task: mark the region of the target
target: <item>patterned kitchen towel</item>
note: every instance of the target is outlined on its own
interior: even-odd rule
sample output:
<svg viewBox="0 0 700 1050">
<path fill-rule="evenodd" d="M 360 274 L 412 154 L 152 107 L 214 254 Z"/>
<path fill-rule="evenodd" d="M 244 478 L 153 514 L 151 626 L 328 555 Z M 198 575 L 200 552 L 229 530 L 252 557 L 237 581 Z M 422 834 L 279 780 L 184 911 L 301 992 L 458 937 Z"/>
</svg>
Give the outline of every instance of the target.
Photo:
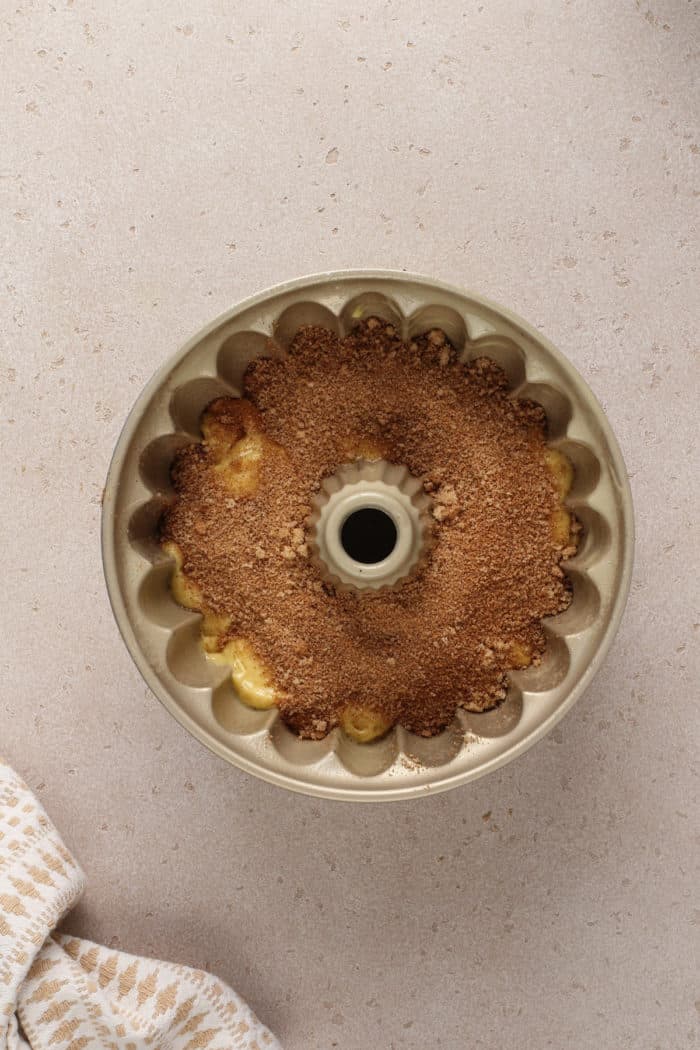
<svg viewBox="0 0 700 1050">
<path fill-rule="evenodd" d="M 281 1050 L 278 1042 L 233 990 L 205 972 L 110 950 L 83 940 L 53 932 L 61 919 L 79 899 L 85 884 L 84 875 L 32 793 L 12 769 L 0 760 L 0 1050 L 209 1050 Z"/>
</svg>

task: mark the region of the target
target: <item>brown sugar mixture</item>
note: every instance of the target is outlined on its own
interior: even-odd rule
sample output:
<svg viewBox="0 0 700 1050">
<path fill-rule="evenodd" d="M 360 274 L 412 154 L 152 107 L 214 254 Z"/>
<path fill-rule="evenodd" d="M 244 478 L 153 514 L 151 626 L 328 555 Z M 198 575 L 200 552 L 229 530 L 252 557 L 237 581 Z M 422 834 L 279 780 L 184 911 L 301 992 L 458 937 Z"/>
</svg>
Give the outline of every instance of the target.
<svg viewBox="0 0 700 1050">
<path fill-rule="evenodd" d="M 182 573 L 215 635 L 213 649 L 222 650 L 232 639 L 244 639 L 267 671 L 282 718 L 304 737 L 320 738 L 341 722 L 349 705 L 374 712 L 386 726 L 398 723 L 423 736 L 437 733 L 450 722 L 457 706 L 482 712 L 505 697 L 508 670 L 538 662 L 545 643 L 541 620 L 567 607 L 571 595 L 560 561 L 575 552 L 575 526 L 562 503 L 571 480 L 569 462 L 546 446 L 546 419 L 542 406 L 510 396 L 504 371 L 487 358 L 461 364 L 442 331 L 434 330 L 406 345 L 391 326 L 371 317 L 342 339 L 320 327 L 301 327 L 283 359 L 257 358 L 246 371 L 243 399 L 220 398 L 205 412 L 204 440 L 181 451 L 172 467 L 176 498 L 162 520 L 162 541 L 179 551 Z M 322 479 L 356 458 L 380 458 L 407 466 L 432 498 L 431 548 L 415 573 L 393 589 L 377 591 L 336 590 L 310 557 L 309 514 Z"/>
</svg>

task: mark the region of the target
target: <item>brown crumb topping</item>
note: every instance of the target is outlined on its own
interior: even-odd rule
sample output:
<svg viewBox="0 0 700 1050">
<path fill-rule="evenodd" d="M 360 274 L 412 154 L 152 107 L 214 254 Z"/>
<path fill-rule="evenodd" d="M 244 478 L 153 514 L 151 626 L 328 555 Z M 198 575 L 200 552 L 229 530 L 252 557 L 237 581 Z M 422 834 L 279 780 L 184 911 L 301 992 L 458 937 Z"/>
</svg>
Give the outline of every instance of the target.
<svg viewBox="0 0 700 1050">
<path fill-rule="evenodd" d="M 488 358 L 461 364 L 442 331 L 435 330 L 405 345 L 391 326 L 372 317 L 341 339 L 321 327 L 301 327 L 284 359 L 257 358 L 245 374 L 245 399 L 220 399 L 210 407 L 210 427 L 231 441 L 262 431 L 266 446 L 251 489 L 232 496 L 210 440 L 181 450 L 172 469 L 177 497 L 162 521 L 162 537 L 181 547 L 184 574 L 201 592 L 205 609 L 229 623 L 221 642 L 243 636 L 272 672 L 282 717 L 304 737 L 321 737 L 339 723 L 341 710 L 350 703 L 362 704 L 422 735 L 433 735 L 450 722 L 457 705 L 476 712 L 494 706 L 506 695 L 506 671 L 538 658 L 545 648 L 541 618 L 560 612 L 570 603 L 569 584 L 559 563 L 575 549 L 557 545 L 550 522 L 561 501 L 546 462 L 546 417 L 540 405 L 510 397 L 504 372 Z M 321 480 L 366 447 L 392 462 L 406 464 L 433 498 L 434 542 L 417 575 L 391 591 L 339 593 L 323 581 L 309 556 L 307 519 Z"/>
</svg>

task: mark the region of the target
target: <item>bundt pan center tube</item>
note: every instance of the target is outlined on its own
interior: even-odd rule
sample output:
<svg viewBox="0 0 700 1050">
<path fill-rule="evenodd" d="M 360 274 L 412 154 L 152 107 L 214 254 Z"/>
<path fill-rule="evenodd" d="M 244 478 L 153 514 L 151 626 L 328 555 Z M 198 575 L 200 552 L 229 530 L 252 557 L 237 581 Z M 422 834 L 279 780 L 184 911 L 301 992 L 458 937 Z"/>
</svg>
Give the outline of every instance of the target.
<svg viewBox="0 0 700 1050">
<path fill-rule="evenodd" d="M 361 461 L 342 466 L 335 474 L 324 480 L 315 499 L 311 522 L 311 532 L 314 557 L 322 577 L 340 588 L 360 590 L 389 587 L 405 579 L 424 556 L 429 528 L 428 510 L 430 502 L 419 480 L 413 477 L 406 468 L 380 460 L 368 462 Z"/>
<path fill-rule="evenodd" d="M 128 648 L 150 688 L 189 731 L 222 757 L 246 771 L 291 790 L 329 798 L 362 801 L 406 799 L 461 785 L 514 759 L 549 731 L 584 691 L 605 656 L 621 618 L 629 587 L 633 553 L 633 512 L 625 465 L 605 414 L 585 382 L 566 358 L 524 321 L 479 296 L 424 277 L 384 271 L 346 271 L 304 278 L 263 292 L 233 308 L 193 338 L 153 376 L 133 407 L 118 441 L 108 475 L 103 502 L 102 537 L 105 576 L 114 614 Z M 283 356 L 300 326 L 317 325 L 343 336 L 369 317 L 380 317 L 408 342 L 433 329 L 443 330 L 463 363 L 489 357 L 505 371 L 511 394 L 541 404 L 547 416 L 547 443 L 572 461 L 575 477 L 565 504 L 581 525 L 582 535 L 575 555 L 562 564 L 574 592 L 570 608 L 542 621 L 547 643 L 540 665 L 510 672 L 507 694 L 500 706 L 482 713 L 458 709 L 445 731 L 426 739 L 397 726 L 383 737 L 363 745 L 336 728 L 321 740 L 302 740 L 282 721 L 276 708 L 256 710 L 240 701 L 226 668 L 208 659 L 201 645 L 201 615 L 176 603 L 169 588 L 174 564 L 158 542 L 160 518 L 175 498 L 170 469 L 178 450 L 201 440 L 200 417 L 216 397 L 241 397 L 246 367 L 260 356 Z M 321 485 L 312 503 L 309 558 L 327 585 L 363 594 L 403 586 L 429 557 L 431 498 L 405 466 L 379 459 L 359 460 L 340 465 Z"/>
</svg>

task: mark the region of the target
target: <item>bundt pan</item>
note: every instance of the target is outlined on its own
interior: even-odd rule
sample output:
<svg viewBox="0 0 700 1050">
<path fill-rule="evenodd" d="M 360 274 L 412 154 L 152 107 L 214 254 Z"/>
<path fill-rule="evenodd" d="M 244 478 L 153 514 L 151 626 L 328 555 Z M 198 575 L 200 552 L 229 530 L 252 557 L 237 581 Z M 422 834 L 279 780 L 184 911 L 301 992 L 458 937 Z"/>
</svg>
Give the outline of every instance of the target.
<svg viewBox="0 0 700 1050">
<path fill-rule="evenodd" d="M 395 272 L 345 271 L 300 279 L 268 290 L 233 308 L 194 337 L 157 372 L 140 395 L 119 438 L 108 475 L 103 504 L 102 540 L 106 581 L 115 616 L 127 646 L 146 682 L 179 722 L 216 753 L 247 772 L 289 789 L 340 800 L 375 801 L 413 798 L 466 783 L 510 761 L 546 734 L 584 692 L 607 652 L 621 618 L 629 586 L 633 552 L 633 511 L 624 462 L 606 417 L 586 383 L 568 361 L 534 329 L 507 311 L 475 295 L 429 279 Z M 336 729 L 321 741 L 301 741 L 279 718 L 276 709 L 258 712 L 239 701 L 226 669 L 207 661 L 199 644 L 200 616 L 177 605 L 169 594 L 171 564 L 156 541 L 160 515 L 173 496 L 169 468 L 176 449 L 200 437 L 199 420 L 204 407 L 217 395 L 240 395 L 245 368 L 258 355 L 283 352 L 299 326 L 310 322 L 342 333 L 372 314 L 392 321 L 406 338 L 440 326 L 466 360 L 483 355 L 496 360 L 506 371 L 514 394 L 542 403 L 548 418 L 550 444 L 563 450 L 575 465 L 575 480 L 567 502 L 584 526 L 578 553 L 564 566 L 573 584 L 573 602 L 565 612 L 545 621 L 547 647 L 541 665 L 511 673 L 508 695 L 498 708 L 479 714 L 459 710 L 451 724 L 438 736 L 425 740 L 398 727 L 373 744 L 356 744 Z"/>
</svg>

